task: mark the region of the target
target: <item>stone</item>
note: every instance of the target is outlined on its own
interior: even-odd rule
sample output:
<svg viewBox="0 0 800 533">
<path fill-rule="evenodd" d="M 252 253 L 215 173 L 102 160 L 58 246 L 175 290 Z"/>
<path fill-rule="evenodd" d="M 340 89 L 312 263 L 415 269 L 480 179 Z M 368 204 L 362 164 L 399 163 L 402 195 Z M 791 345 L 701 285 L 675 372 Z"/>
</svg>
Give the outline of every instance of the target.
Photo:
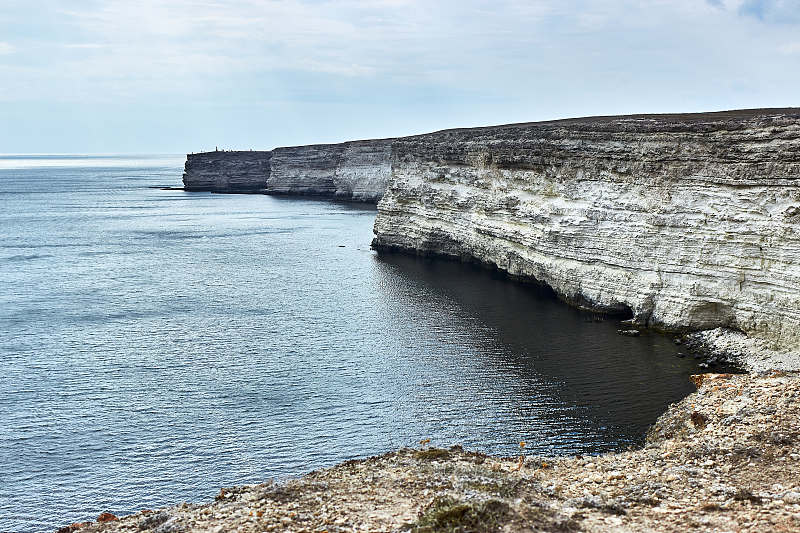
<svg viewBox="0 0 800 533">
<path fill-rule="evenodd" d="M 701 413 L 696 411 L 691 413 L 690 418 L 691 421 L 694 426 L 699 429 L 703 429 L 707 425 L 708 417 Z"/>
<path fill-rule="evenodd" d="M 56 533 L 73 533 L 80 530 L 89 527 L 93 524 L 90 522 L 76 522 L 66 526 L 65 526 L 56 530 Z"/>
<path fill-rule="evenodd" d="M 154 512 L 146 513 L 142 513 L 143 517 L 138 524 L 138 530 L 146 530 L 153 529 L 165 523 L 170 519 L 169 513 L 163 512 L 152 513 Z"/>
<path fill-rule="evenodd" d="M 392 138 L 370 141 L 356 141 L 332 145 L 319 145 L 284 148 L 278 148 L 272 151 L 271 171 L 266 184 L 267 191 L 271 194 L 288 194 L 322 196 L 331 197 L 338 199 L 377 203 L 383 195 L 391 175 L 391 154 Z"/>
<path fill-rule="evenodd" d="M 792 491 L 786 493 L 782 496 L 782 500 L 787 504 L 800 504 L 800 492 Z"/>
</svg>

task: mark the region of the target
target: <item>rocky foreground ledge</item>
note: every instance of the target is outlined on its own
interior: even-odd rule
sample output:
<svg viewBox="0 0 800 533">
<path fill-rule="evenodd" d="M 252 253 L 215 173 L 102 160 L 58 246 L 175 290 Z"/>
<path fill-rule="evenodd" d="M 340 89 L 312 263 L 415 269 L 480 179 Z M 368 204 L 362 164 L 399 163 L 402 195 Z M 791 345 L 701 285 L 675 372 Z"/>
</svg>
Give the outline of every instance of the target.
<svg viewBox="0 0 800 533">
<path fill-rule="evenodd" d="M 371 458 L 351 461 L 286 482 L 222 489 L 213 503 L 180 505 L 157 511 L 145 511 L 126 517 L 101 516 L 104 522 L 66 526 L 60 532 L 145 532 L 382 531 L 442 532 L 463 531 L 800 531 L 800 373 L 770 372 L 757 375 L 704 374 L 693 377 L 699 390 L 670 408 L 649 431 L 644 448 L 606 455 L 563 458 L 497 458 L 456 448 L 406 449 Z"/>
</svg>

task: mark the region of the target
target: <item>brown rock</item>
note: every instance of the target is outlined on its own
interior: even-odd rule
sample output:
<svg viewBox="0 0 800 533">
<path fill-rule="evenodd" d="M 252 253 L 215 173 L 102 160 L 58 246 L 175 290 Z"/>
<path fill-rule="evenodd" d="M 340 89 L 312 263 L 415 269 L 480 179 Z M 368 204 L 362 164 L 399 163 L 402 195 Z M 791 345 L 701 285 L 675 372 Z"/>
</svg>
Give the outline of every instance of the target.
<svg viewBox="0 0 800 533">
<path fill-rule="evenodd" d="M 108 512 L 104 512 L 98 516 L 97 521 L 98 523 L 109 522 L 117 521 L 120 519 L 113 514 Z"/>
<path fill-rule="evenodd" d="M 708 418 L 701 413 L 695 411 L 691 414 L 690 418 L 693 424 L 696 428 L 700 429 L 704 428 L 707 424 Z"/>
<path fill-rule="evenodd" d="M 716 374 L 710 373 L 701 374 L 691 375 L 690 380 L 694 383 L 697 388 L 700 388 L 704 383 L 712 381 L 728 380 L 732 378 L 734 374 L 726 373 Z"/>
</svg>

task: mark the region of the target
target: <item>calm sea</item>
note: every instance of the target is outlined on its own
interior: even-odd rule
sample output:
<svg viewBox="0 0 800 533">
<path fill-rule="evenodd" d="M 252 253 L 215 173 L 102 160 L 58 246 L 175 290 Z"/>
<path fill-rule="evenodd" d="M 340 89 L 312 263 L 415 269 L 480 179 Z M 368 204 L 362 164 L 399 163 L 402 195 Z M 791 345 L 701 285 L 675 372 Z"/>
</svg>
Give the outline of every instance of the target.
<svg viewBox="0 0 800 533">
<path fill-rule="evenodd" d="M 211 500 L 220 487 L 285 478 L 348 459 L 376 454 L 428 438 L 437 446 L 456 444 L 494 454 L 517 454 L 519 441 L 526 440 L 530 454 L 599 453 L 640 441 L 646 429 L 667 406 L 693 390 L 686 377 L 697 369 L 695 360 L 675 358 L 678 349 L 668 338 L 651 333 L 635 339 L 616 335 L 617 321 L 602 320 L 564 305 L 545 292 L 462 264 L 397 256 L 379 257 L 369 249 L 375 208 L 324 201 L 159 190 L 156 186 L 180 186 L 183 156 L 0 156 L 0 531 L 45 531 L 107 511 L 122 514 L 188 501 Z"/>
</svg>

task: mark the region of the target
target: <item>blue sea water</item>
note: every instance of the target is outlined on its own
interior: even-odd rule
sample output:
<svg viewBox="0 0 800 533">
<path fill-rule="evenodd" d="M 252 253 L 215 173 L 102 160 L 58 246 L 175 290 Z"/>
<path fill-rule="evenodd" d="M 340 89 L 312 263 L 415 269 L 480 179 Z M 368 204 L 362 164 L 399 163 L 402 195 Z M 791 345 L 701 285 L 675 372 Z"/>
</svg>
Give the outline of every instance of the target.
<svg viewBox="0 0 800 533">
<path fill-rule="evenodd" d="M 369 249 L 375 207 L 316 200 L 160 190 L 157 186 L 180 186 L 183 156 L 0 156 L 0 531 L 45 531 L 107 511 L 122 514 L 189 501 L 209 500 L 224 486 L 285 478 L 345 460 L 384 452 L 429 438 L 435 446 L 457 444 L 489 453 L 512 455 L 524 439 L 530 454 L 599 453 L 639 442 L 646 429 L 667 406 L 693 390 L 686 377 L 697 370 L 695 360 L 675 358 L 678 348 L 666 337 L 651 333 L 635 339 L 615 334 L 620 324 L 568 307 L 543 290 L 510 282 L 495 274 L 453 262 L 377 255 Z"/>
</svg>

